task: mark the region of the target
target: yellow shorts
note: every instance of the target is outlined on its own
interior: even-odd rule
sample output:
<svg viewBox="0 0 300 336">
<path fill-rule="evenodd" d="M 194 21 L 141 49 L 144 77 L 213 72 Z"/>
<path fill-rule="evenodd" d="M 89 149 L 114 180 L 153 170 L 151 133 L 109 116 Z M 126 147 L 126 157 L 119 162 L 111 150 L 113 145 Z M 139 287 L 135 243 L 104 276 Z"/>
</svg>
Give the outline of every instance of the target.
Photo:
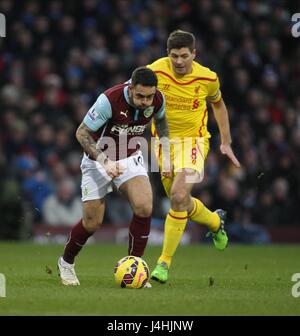
<svg viewBox="0 0 300 336">
<path fill-rule="evenodd" d="M 161 177 L 164 188 L 168 196 L 170 195 L 170 191 L 174 178 L 176 174 L 184 169 L 190 169 L 199 173 L 202 174 L 204 170 L 204 163 L 210 148 L 209 142 L 209 138 L 197 137 L 199 138 L 194 137 L 194 138 L 188 137 L 190 138 L 178 138 L 170 140 L 170 156 L 173 175 L 172 178 Z M 158 163 L 161 171 L 162 165 L 162 157 L 164 152 L 161 146 L 157 140 L 155 147 L 155 152 Z"/>
</svg>

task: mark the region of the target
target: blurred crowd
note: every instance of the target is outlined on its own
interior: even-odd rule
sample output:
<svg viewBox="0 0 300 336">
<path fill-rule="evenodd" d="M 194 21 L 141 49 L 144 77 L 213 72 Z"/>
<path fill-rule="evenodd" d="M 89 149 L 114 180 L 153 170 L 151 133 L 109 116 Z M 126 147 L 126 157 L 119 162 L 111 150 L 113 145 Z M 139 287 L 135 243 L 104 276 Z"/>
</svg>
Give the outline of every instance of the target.
<svg viewBox="0 0 300 336">
<path fill-rule="evenodd" d="M 1 0 L 0 12 L 6 14 L 6 38 L 0 38 L 0 211 L 1 215 L 0 236 L 10 238 L 24 238 L 33 225 L 43 224 L 72 226 L 81 216 L 80 187 L 81 178 L 80 165 L 82 150 L 75 138 L 75 132 L 88 110 L 102 91 L 129 78 L 133 69 L 166 55 L 166 39 L 171 31 L 178 28 L 193 32 L 197 39 L 197 61 L 217 72 L 221 82 L 221 89 L 230 114 L 234 150 L 242 164 L 242 169 L 234 169 L 230 162 L 220 154 L 217 125 L 211 112 L 209 119 L 209 128 L 212 134 L 211 150 L 206 163 L 204 181 L 195 187 L 194 193 L 211 209 L 220 208 L 227 209 L 230 223 L 241 225 L 257 224 L 265 227 L 299 225 L 300 221 L 297 209 L 300 203 L 300 42 L 291 35 L 291 15 L 300 8 L 298 1 L 218 0 L 185 1 L 181 0 L 160 1 L 156 0 L 111 1 L 107 0 L 62 1 L 33 1 Z M 131 216 L 131 210 L 120 194 L 115 193 L 108 196 L 105 222 L 114 225 L 127 224 Z M 154 218 L 163 220 L 169 205 L 161 185 L 158 172 L 151 175 L 154 196 Z"/>
</svg>

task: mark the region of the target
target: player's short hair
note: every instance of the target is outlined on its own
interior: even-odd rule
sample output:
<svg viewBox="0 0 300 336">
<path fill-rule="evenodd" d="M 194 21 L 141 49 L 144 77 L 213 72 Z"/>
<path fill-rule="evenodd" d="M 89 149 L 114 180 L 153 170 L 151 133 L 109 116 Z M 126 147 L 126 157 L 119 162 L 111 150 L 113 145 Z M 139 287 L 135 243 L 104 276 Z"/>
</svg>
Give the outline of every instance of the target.
<svg viewBox="0 0 300 336">
<path fill-rule="evenodd" d="M 195 37 L 192 33 L 181 30 L 174 30 L 169 36 L 167 42 L 167 49 L 169 53 L 171 49 L 189 48 L 191 52 L 195 49 Z"/>
<path fill-rule="evenodd" d="M 131 82 L 132 86 L 135 86 L 139 84 L 143 86 L 153 86 L 157 87 L 158 81 L 156 74 L 149 68 L 145 67 L 139 67 L 134 70 L 131 77 Z"/>
</svg>

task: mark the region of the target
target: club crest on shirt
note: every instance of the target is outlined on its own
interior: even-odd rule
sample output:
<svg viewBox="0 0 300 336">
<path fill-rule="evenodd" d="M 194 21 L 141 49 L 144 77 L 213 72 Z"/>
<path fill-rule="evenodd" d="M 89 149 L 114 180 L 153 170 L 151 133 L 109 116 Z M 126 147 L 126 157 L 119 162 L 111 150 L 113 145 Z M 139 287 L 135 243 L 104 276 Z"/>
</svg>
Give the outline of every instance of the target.
<svg viewBox="0 0 300 336">
<path fill-rule="evenodd" d="M 147 118 L 149 118 L 152 114 L 154 110 L 154 106 L 151 106 L 147 107 L 144 111 L 144 116 Z"/>
<path fill-rule="evenodd" d="M 198 87 L 195 87 L 194 92 L 195 90 L 195 94 L 199 94 L 200 88 L 200 86 L 196 86 Z"/>
</svg>

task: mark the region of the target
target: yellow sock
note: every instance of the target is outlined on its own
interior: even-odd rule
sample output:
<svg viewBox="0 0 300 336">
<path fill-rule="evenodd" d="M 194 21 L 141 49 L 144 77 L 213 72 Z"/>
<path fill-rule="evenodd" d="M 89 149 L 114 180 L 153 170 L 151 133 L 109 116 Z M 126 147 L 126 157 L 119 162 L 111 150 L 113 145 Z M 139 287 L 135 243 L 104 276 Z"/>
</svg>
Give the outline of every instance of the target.
<svg viewBox="0 0 300 336">
<path fill-rule="evenodd" d="M 158 261 L 159 263 L 164 262 L 168 263 L 167 264 L 170 268 L 171 261 L 174 254 L 178 246 L 186 225 L 188 217 L 187 215 L 187 211 L 178 212 L 170 209 L 169 213 L 166 218 L 165 225 L 164 239 L 162 255 L 160 257 Z"/>
<path fill-rule="evenodd" d="M 200 224 L 206 225 L 210 230 L 210 231 L 215 232 L 219 229 L 220 225 L 220 218 L 216 213 L 211 211 L 207 208 L 205 206 L 201 201 L 195 198 L 192 198 L 194 204 L 194 208 L 193 209 L 189 214 L 189 218 L 193 221 Z"/>
</svg>

